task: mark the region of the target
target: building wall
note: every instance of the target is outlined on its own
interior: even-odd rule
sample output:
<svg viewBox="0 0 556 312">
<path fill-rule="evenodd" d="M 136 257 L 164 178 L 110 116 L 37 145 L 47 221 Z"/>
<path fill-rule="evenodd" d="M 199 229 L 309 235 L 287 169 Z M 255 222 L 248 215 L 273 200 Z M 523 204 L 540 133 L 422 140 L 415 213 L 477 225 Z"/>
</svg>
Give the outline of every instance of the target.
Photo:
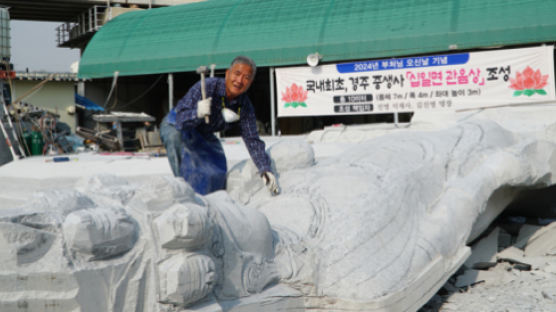
<svg viewBox="0 0 556 312">
<path fill-rule="evenodd" d="M 60 115 L 59 121 L 63 122 L 69 125 L 74 133 L 75 132 L 76 124 L 76 118 L 74 114 L 68 114 L 68 107 L 74 107 L 74 95 L 76 82 L 70 81 L 48 81 L 41 88 L 23 99 L 22 101 L 43 109 L 47 110 Z M 41 82 L 36 80 L 15 80 L 12 92 L 12 99 L 14 100 L 28 92 L 28 91 Z"/>
</svg>

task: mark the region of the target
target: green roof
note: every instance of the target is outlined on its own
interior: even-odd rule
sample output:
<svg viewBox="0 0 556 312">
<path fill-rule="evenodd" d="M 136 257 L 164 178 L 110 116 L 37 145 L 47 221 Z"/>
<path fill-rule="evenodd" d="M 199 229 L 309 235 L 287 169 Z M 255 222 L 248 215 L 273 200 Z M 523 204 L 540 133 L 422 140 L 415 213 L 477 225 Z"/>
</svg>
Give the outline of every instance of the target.
<svg viewBox="0 0 556 312">
<path fill-rule="evenodd" d="M 235 56 L 242 54 L 252 57 L 259 66 L 279 66 L 305 64 L 308 53 L 319 52 L 323 57 L 321 62 L 332 62 L 431 53 L 451 50 L 556 41 L 556 1 L 551 0 L 306 0 L 210 0 L 201 2 L 126 13 L 110 21 L 95 34 L 82 55 L 79 70 L 79 78 L 111 77 L 118 70 L 120 76 L 192 71 L 201 65 L 216 64 L 217 68 L 226 68 Z"/>
</svg>

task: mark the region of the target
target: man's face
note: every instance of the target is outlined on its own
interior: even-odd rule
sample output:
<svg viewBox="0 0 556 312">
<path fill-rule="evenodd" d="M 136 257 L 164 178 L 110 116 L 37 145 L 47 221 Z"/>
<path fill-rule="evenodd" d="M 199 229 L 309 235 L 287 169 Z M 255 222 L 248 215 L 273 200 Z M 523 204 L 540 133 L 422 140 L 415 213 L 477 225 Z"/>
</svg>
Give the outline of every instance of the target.
<svg viewBox="0 0 556 312">
<path fill-rule="evenodd" d="M 225 80 L 226 90 L 226 94 L 228 98 L 234 98 L 240 95 L 246 91 L 250 86 L 253 80 L 252 69 L 248 64 L 237 63 L 230 68 L 226 70 Z"/>
</svg>

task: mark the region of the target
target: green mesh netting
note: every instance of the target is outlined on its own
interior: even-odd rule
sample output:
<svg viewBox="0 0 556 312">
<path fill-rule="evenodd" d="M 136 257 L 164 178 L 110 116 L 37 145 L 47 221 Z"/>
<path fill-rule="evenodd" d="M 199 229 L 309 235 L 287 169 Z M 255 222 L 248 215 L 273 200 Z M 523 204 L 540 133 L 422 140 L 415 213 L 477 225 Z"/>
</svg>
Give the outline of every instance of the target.
<svg viewBox="0 0 556 312">
<path fill-rule="evenodd" d="M 126 13 L 110 21 L 95 34 L 85 50 L 80 62 L 79 77 L 84 78 L 110 77 L 118 70 L 120 76 L 192 71 L 201 65 L 217 64 L 217 68 L 225 68 L 236 55 L 244 54 L 253 58 L 259 66 L 278 66 L 304 64 L 309 53 L 318 52 L 323 56 L 322 62 L 380 58 L 483 47 L 554 41 L 556 37 L 556 0 L 546 0 L 343 0 L 210 0 L 203 2 Z"/>
</svg>

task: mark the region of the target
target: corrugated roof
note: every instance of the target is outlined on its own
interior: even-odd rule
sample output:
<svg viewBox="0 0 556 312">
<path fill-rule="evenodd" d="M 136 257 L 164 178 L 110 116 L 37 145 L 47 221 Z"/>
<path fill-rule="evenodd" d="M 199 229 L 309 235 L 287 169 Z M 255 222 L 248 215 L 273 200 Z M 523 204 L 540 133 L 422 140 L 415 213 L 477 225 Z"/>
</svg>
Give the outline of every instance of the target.
<svg viewBox="0 0 556 312">
<path fill-rule="evenodd" d="M 225 68 L 237 54 L 250 55 L 259 66 L 276 66 L 304 64 L 309 53 L 318 52 L 323 56 L 322 62 L 377 58 L 438 52 L 453 49 L 469 49 L 481 47 L 556 41 L 556 0 L 390 0 L 386 1 L 350 0 L 211 0 L 203 2 L 127 13 L 114 19 L 101 28 L 93 38 L 84 52 L 80 63 L 79 76 L 88 78 L 107 77 L 119 70 L 119 76 L 191 71 L 202 65 L 216 64 L 218 68 Z"/>
</svg>

